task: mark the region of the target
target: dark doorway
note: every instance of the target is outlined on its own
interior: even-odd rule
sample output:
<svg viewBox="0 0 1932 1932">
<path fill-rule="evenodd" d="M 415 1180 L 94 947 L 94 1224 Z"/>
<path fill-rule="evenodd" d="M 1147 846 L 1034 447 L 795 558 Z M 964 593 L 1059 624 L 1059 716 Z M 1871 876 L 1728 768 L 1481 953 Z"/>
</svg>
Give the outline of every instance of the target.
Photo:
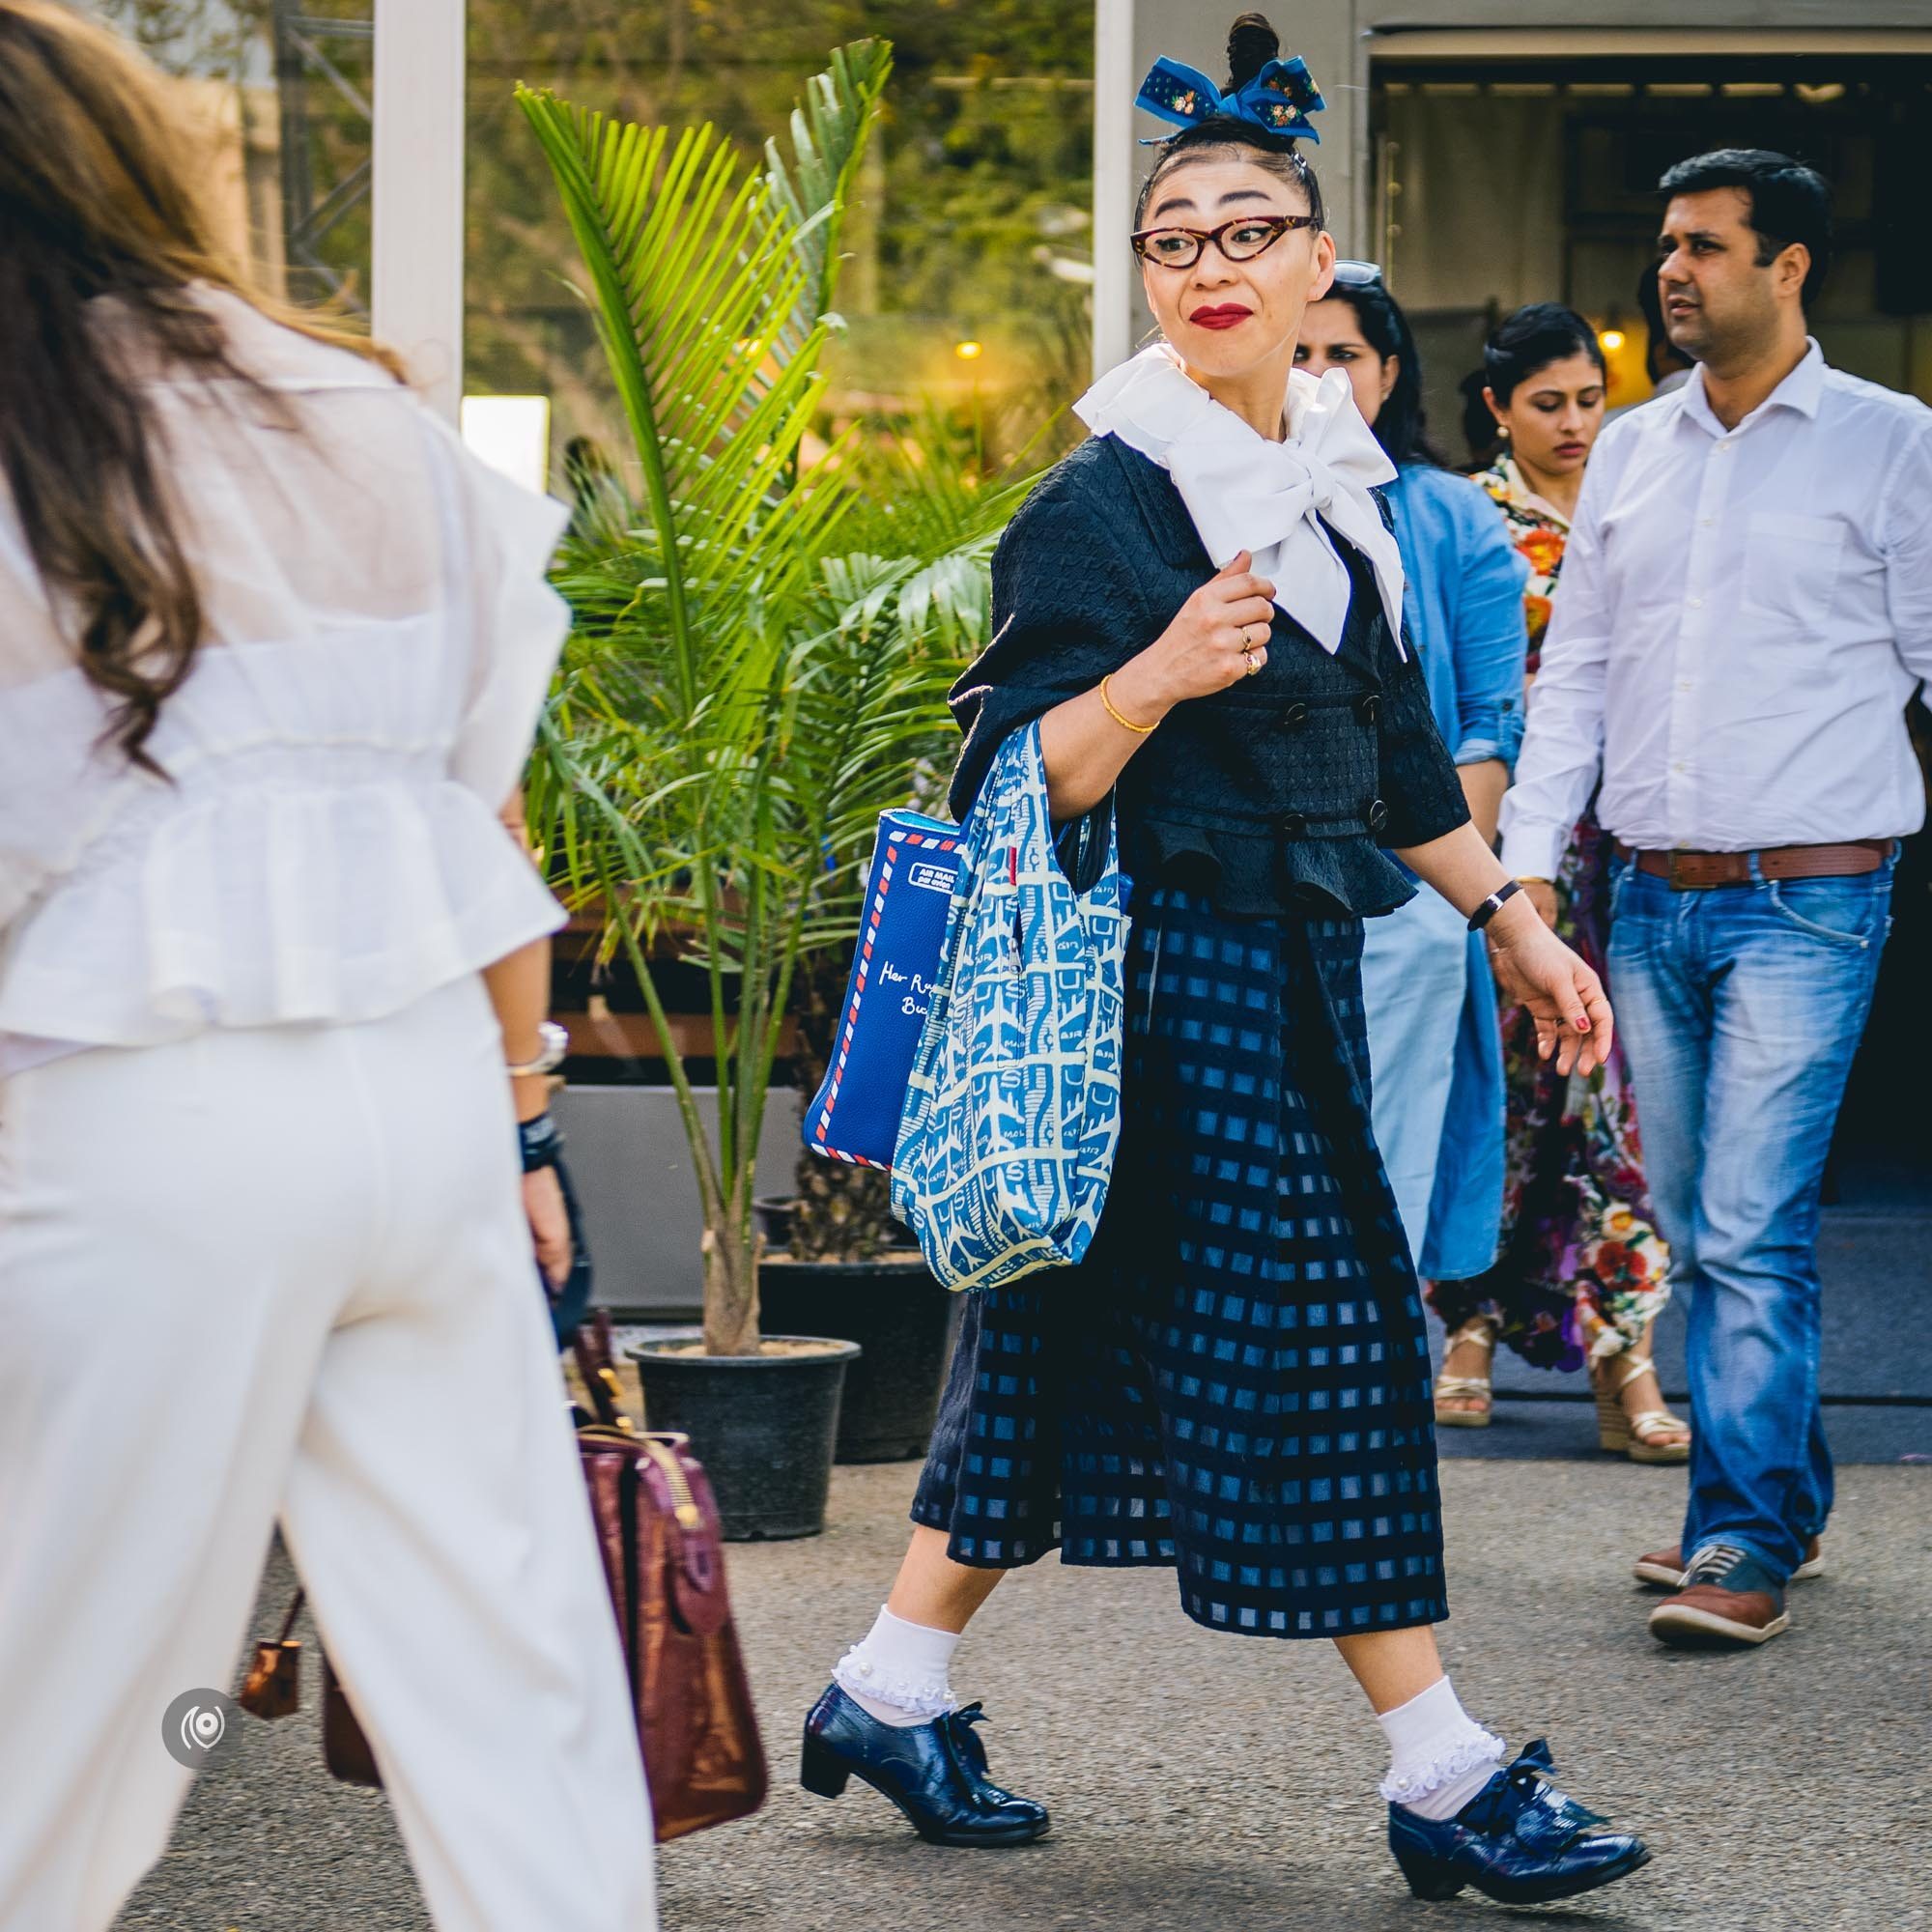
<svg viewBox="0 0 1932 1932">
<path fill-rule="evenodd" d="M 1416 327 L 1435 440 L 1453 459 L 1462 455 L 1460 379 L 1479 365 L 1481 340 L 1501 314 L 1527 300 L 1562 299 L 1605 331 L 1613 406 L 1639 401 L 1649 392 L 1635 284 L 1654 254 L 1658 177 L 1676 159 L 1720 146 L 1771 147 L 1816 165 L 1834 185 L 1838 259 L 1810 323 L 1833 365 L 1932 402 L 1932 56 L 1646 55 L 1567 59 L 1485 57 L 1480 64 L 1383 59 L 1374 65 L 1371 111 L 1376 156 L 1375 233 L 1367 239 Z M 1894 920 L 1870 1027 L 1852 1078 L 1833 1153 L 1831 1195 L 1847 1206 L 1932 1208 L 1932 1034 L 1923 1017 L 1932 981 L 1932 835 L 1908 839 L 1896 878 Z M 1921 703 L 1913 714 L 1922 762 L 1932 772 L 1932 723 Z"/>
</svg>

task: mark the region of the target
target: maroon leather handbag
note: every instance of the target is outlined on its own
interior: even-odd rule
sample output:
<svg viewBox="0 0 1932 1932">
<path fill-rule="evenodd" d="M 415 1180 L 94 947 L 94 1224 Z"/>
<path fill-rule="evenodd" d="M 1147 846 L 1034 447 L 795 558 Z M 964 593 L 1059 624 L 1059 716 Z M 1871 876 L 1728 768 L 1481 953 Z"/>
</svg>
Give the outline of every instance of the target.
<svg viewBox="0 0 1932 1932">
<path fill-rule="evenodd" d="M 727 1598 L 718 1514 L 703 1469 L 683 1435 L 638 1433 L 620 1407 L 608 1312 L 600 1310 L 574 1337 L 573 1349 L 595 1413 L 579 1421 L 578 1445 L 623 1648 L 659 1843 L 757 1810 L 768 1791 L 769 1774 Z M 261 1642 L 238 1702 L 260 1717 L 282 1718 L 298 1708 L 299 1643 L 290 1636 L 304 1597 L 298 1589 L 277 1640 Z M 328 1769 L 344 1781 L 381 1785 L 372 1749 L 325 1655 L 324 1747 Z"/>
<path fill-rule="evenodd" d="M 574 1337 L 573 1349 L 597 1417 L 579 1426 L 579 1446 L 623 1645 L 660 1843 L 749 1814 L 763 1803 L 770 1778 L 726 1593 L 720 1520 L 705 1473 L 683 1434 L 636 1432 L 619 1406 L 608 1312 L 599 1309 Z"/>
</svg>

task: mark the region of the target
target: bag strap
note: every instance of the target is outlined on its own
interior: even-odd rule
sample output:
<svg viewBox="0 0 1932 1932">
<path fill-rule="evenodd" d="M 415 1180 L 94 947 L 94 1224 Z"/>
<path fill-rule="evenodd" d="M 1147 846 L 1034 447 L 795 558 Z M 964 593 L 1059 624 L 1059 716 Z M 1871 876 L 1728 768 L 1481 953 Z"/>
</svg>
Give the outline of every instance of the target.
<svg viewBox="0 0 1932 1932">
<path fill-rule="evenodd" d="M 1049 786 L 1037 720 L 1009 733 L 997 752 L 961 837 L 977 829 L 976 850 L 983 865 L 993 863 L 992 844 L 1003 835 L 995 817 L 1009 817 L 1020 799 L 1030 799 L 1065 876 L 1078 895 L 1092 892 L 1105 875 L 1113 850 L 1115 796 L 1112 790 L 1081 816 L 1052 826 Z"/>
<path fill-rule="evenodd" d="M 639 1574 L 639 1492 L 642 1478 L 637 1457 L 626 1455 L 618 1475 L 618 1494 L 623 1578 L 625 1587 L 624 1647 L 633 1703 L 637 1700 L 640 1679 L 640 1579 Z"/>
<path fill-rule="evenodd" d="M 1054 846 L 1059 863 L 1074 891 L 1082 895 L 1093 891 L 1106 872 L 1111 841 L 1114 795 L 1111 791 L 1083 816 L 1063 823 L 1054 834 Z"/>
<path fill-rule="evenodd" d="M 579 1373 L 592 1403 L 598 1422 L 605 1427 L 635 1434 L 635 1426 L 620 1406 L 623 1390 L 614 1367 L 612 1328 L 608 1309 L 600 1308 L 573 1333 L 571 1346 Z"/>
</svg>

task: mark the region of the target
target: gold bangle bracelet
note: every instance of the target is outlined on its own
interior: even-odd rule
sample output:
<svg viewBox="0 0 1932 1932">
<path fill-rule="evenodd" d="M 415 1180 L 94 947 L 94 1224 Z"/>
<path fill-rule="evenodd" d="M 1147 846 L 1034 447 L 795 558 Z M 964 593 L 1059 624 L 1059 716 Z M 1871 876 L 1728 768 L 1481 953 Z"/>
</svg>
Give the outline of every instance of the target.
<svg viewBox="0 0 1932 1932">
<path fill-rule="evenodd" d="M 1142 724 L 1133 722 L 1118 710 L 1111 700 L 1108 691 L 1111 673 L 1102 677 L 1097 688 L 1102 704 L 1110 718 L 1121 726 L 1137 735 L 1150 735 L 1156 727 L 1157 724 Z"/>
</svg>

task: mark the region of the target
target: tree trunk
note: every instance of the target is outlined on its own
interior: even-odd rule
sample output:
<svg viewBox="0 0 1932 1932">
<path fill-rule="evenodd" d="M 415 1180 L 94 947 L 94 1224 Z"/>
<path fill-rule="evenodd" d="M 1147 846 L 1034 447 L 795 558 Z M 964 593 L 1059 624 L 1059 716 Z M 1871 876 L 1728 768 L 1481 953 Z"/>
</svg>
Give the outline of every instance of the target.
<svg viewBox="0 0 1932 1932">
<path fill-rule="evenodd" d="M 704 1349 L 708 1355 L 753 1355 L 759 1352 L 758 1255 L 761 1241 L 755 1235 L 747 1238 L 737 1230 L 707 1229 L 703 1242 L 704 1271 L 703 1308 Z"/>
</svg>

